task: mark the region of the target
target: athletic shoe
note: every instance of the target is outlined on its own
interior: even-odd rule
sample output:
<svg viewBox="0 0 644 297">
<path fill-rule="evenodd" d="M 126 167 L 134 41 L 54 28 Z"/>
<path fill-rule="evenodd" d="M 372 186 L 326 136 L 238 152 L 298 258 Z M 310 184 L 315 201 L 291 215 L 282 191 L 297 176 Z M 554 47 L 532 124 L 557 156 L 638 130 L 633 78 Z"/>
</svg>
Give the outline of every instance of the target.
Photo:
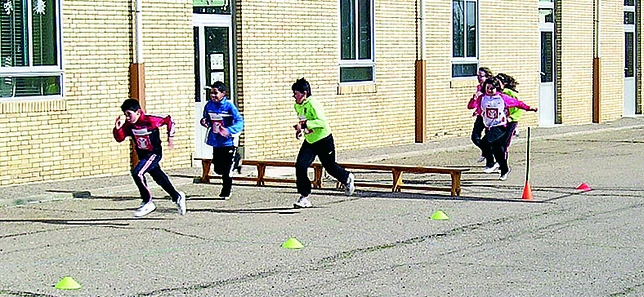
<svg viewBox="0 0 644 297">
<path fill-rule="evenodd" d="M 511 169 L 510 167 L 507 173 L 506 171 L 506 173 L 501 175 L 499 179 L 499 180 L 503 181 L 507 180 L 508 177 L 512 170 Z"/>
<path fill-rule="evenodd" d="M 488 173 L 488 174 L 492 173 L 499 172 L 499 165 L 500 164 L 496 163 L 491 167 L 485 167 L 483 171 L 484 173 Z"/>
<path fill-rule="evenodd" d="M 486 160 L 486 157 L 485 157 L 481 155 L 477 160 L 477 163 L 480 163 Z"/>
<path fill-rule="evenodd" d="M 301 196 L 294 205 L 294 208 L 308 208 L 312 207 L 312 204 L 309 199 L 308 196 Z"/>
<path fill-rule="evenodd" d="M 136 217 L 141 217 L 146 215 L 150 213 L 156 209 L 156 208 L 155 204 L 151 201 L 148 202 L 143 204 L 136 210 L 136 211 L 134 215 Z"/>
<path fill-rule="evenodd" d="M 351 173 L 349 173 L 346 184 L 345 185 L 346 190 L 345 191 L 345 195 L 350 196 L 355 192 L 355 178 L 353 174 Z"/>
<path fill-rule="evenodd" d="M 181 215 L 185 215 L 186 213 L 186 197 L 184 192 L 179 192 L 179 196 L 176 202 L 178 209 L 178 213 Z"/>
<path fill-rule="evenodd" d="M 220 196 L 218 197 L 222 200 L 229 200 L 230 198 L 229 194 L 228 196 Z"/>
</svg>

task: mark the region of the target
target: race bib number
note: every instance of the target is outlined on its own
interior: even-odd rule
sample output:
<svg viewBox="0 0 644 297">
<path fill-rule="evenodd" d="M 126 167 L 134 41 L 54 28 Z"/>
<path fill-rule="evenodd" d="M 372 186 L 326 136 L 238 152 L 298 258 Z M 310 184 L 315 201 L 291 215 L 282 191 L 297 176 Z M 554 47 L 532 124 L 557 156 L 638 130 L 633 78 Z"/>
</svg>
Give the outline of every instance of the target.
<svg viewBox="0 0 644 297">
<path fill-rule="evenodd" d="M 146 129 L 133 129 L 132 131 L 134 136 L 137 147 L 142 150 L 152 150 L 152 145 L 149 137 L 151 133 Z"/>
<path fill-rule="evenodd" d="M 499 117 L 499 110 L 495 108 L 486 108 L 485 112 L 485 116 L 488 118 L 493 119 L 498 119 Z"/>
</svg>

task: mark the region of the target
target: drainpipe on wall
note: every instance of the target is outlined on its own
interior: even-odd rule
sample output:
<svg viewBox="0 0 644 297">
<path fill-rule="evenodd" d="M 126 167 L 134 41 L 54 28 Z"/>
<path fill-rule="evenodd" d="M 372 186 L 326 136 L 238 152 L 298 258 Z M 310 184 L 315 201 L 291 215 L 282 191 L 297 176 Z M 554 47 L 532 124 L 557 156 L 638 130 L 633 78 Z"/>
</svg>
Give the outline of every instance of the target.
<svg viewBox="0 0 644 297">
<path fill-rule="evenodd" d="M 600 123 L 600 108 L 601 86 L 601 77 L 600 38 L 600 0 L 594 0 L 594 11 L 593 15 L 594 35 L 593 41 L 594 45 L 593 72 L 593 82 L 592 121 L 594 123 Z"/>
<path fill-rule="evenodd" d="M 134 47 L 133 58 L 133 62 L 130 66 L 129 70 L 130 76 L 130 80 L 129 97 L 138 100 L 143 110 L 145 111 L 145 79 L 143 59 L 142 25 L 142 0 L 135 0 L 134 20 L 135 24 L 133 27 L 133 43 Z M 134 140 L 131 140 L 131 150 L 130 159 L 132 169 L 138 162 L 138 158 L 136 152 Z"/>
<path fill-rule="evenodd" d="M 419 40 L 420 46 L 416 46 L 420 48 L 420 52 L 415 63 L 415 143 L 424 143 L 426 139 L 426 126 L 427 122 L 426 107 L 426 74 L 425 43 L 426 38 L 424 16 L 425 18 L 425 0 L 419 0 L 418 22 L 417 23 L 419 35 Z"/>
</svg>

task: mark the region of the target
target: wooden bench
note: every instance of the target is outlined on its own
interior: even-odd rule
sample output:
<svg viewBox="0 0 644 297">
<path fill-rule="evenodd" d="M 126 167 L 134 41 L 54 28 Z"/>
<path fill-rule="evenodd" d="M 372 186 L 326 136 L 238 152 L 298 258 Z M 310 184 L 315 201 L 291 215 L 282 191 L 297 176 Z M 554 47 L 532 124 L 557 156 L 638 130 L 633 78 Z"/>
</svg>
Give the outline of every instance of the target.
<svg viewBox="0 0 644 297">
<path fill-rule="evenodd" d="M 370 187 L 389 188 L 394 192 L 400 192 L 403 188 L 410 189 L 436 191 L 449 191 L 452 196 L 460 196 L 461 192 L 461 179 L 462 173 L 469 170 L 469 168 L 453 167 L 436 167 L 405 165 L 362 163 L 345 163 L 343 162 L 338 164 L 343 168 L 350 169 L 385 171 L 390 171 L 392 174 L 392 183 L 388 184 L 369 182 L 355 182 L 356 186 Z M 240 180 L 255 181 L 257 186 L 264 186 L 266 182 L 295 182 L 295 179 L 289 178 L 269 178 L 265 177 L 266 167 L 294 167 L 296 163 L 292 161 L 270 160 L 251 160 L 243 159 L 242 165 L 256 166 L 257 172 L 257 177 L 232 177 L 236 180 Z M 428 173 L 441 174 L 449 174 L 451 178 L 451 187 L 442 187 L 414 184 L 404 184 L 402 178 L 404 172 L 418 174 Z M 321 164 L 316 162 L 311 165 L 314 170 L 314 177 L 311 183 L 314 188 L 322 188 L 323 168 Z M 203 158 L 194 158 L 202 161 L 202 171 L 201 182 L 210 183 L 210 169 L 212 160 Z"/>
<path fill-rule="evenodd" d="M 355 186 L 390 188 L 394 192 L 400 192 L 402 188 L 410 189 L 436 191 L 449 191 L 452 196 L 460 196 L 461 192 L 461 177 L 463 172 L 469 170 L 469 168 L 455 167 L 436 167 L 422 166 L 406 165 L 384 164 L 362 163 L 346 163 L 342 162 L 337 164 L 346 169 L 357 169 L 364 170 L 387 171 L 392 172 L 392 184 L 386 184 L 370 182 L 355 182 Z M 414 184 L 404 184 L 402 178 L 404 172 L 419 174 L 427 173 L 444 174 L 449 174 L 451 178 L 451 187 L 442 187 Z"/>
<path fill-rule="evenodd" d="M 238 180 L 255 181 L 257 186 L 264 186 L 266 182 L 295 182 L 296 180 L 292 178 L 287 178 L 265 177 L 266 167 L 288 167 L 295 168 L 295 161 L 269 160 L 254 160 L 242 159 L 241 161 L 242 165 L 255 166 L 257 170 L 257 177 L 241 176 L 233 176 L 233 180 Z M 320 163 L 314 162 L 310 167 L 314 169 L 314 177 L 311 183 L 314 188 L 321 188 L 322 186 L 323 167 Z M 195 160 L 202 160 L 202 169 L 201 182 L 209 183 L 211 178 L 210 171 L 212 159 L 200 158 L 195 158 Z"/>
</svg>

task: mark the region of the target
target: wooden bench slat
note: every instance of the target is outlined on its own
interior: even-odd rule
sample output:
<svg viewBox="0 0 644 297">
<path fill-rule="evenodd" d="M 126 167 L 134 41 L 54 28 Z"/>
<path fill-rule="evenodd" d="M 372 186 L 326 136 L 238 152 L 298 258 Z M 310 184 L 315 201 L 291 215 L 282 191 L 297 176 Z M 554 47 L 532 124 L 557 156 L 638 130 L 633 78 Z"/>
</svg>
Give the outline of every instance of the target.
<svg viewBox="0 0 644 297">
<path fill-rule="evenodd" d="M 442 191 L 449 191 L 452 196 L 460 196 L 461 190 L 461 185 L 460 180 L 463 172 L 468 171 L 470 168 L 456 167 L 440 167 L 386 164 L 362 163 L 352 163 L 342 162 L 338 165 L 347 169 L 356 169 L 369 170 L 388 171 L 392 173 L 392 184 L 388 185 L 380 183 L 356 182 L 355 185 L 360 186 L 384 188 L 388 188 L 397 193 L 403 189 L 435 190 Z M 242 159 L 242 165 L 256 166 L 258 172 L 257 177 L 232 177 L 236 180 L 247 180 L 256 181 L 256 185 L 263 186 L 267 182 L 295 182 L 295 179 L 289 178 L 269 178 L 265 177 L 265 171 L 267 166 L 284 167 L 295 167 L 295 161 L 273 160 L 254 160 Z M 415 185 L 404 184 L 402 178 L 404 172 L 417 174 L 430 173 L 449 174 L 451 179 L 451 188 L 421 185 L 413 184 Z M 310 167 L 314 169 L 314 179 L 311 181 L 314 187 L 321 188 L 322 184 L 323 167 L 319 162 L 313 162 Z M 210 178 L 210 167 L 213 160 L 205 158 L 193 158 L 196 160 L 201 160 L 203 168 L 202 175 L 202 182 L 209 182 Z"/>
</svg>

